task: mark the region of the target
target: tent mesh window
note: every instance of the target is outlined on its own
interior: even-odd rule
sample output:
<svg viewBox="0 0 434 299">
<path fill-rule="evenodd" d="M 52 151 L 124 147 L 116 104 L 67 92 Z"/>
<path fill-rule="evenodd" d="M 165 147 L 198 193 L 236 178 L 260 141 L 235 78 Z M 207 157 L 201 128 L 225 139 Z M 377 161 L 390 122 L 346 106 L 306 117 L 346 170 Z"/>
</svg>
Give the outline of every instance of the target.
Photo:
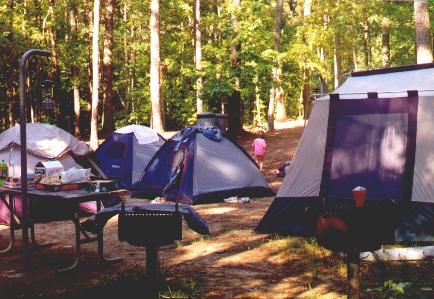
<svg viewBox="0 0 434 299">
<path fill-rule="evenodd" d="M 107 155 L 110 157 L 115 158 L 119 158 L 119 159 L 124 157 L 126 150 L 126 144 L 119 142 L 114 142 L 110 147 L 107 152 Z"/>
</svg>

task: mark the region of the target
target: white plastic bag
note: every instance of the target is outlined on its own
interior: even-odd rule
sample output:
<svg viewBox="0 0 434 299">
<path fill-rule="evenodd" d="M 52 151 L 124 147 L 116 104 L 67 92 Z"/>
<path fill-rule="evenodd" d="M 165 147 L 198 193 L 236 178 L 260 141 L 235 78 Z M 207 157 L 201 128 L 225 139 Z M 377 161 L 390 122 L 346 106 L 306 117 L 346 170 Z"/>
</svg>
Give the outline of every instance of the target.
<svg viewBox="0 0 434 299">
<path fill-rule="evenodd" d="M 67 184 L 68 183 L 75 183 L 86 182 L 90 180 L 90 174 L 91 170 L 90 168 L 86 169 L 71 168 L 70 170 L 64 171 L 60 173 L 60 177 L 63 183 Z"/>
</svg>

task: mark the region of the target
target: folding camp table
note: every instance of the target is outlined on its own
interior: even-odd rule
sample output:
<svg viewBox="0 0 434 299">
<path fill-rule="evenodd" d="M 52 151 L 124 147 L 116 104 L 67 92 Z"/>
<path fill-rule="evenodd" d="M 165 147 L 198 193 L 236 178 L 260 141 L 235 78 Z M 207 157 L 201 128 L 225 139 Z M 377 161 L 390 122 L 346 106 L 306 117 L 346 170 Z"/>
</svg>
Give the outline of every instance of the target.
<svg viewBox="0 0 434 299">
<path fill-rule="evenodd" d="M 30 229 L 32 242 L 37 247 L 42 247 L 35 242 L 34 223 L 43 223 L 62 220 L 73 220 L 75 228 L 75 261 L 71 266 L 59 271 L 71 270 L 77 267 L 81 261 L 81 244 L 85 244 L 97 241 L 99 257 L 105 262 L 115 262 L 120 260 L 120 258 L 114 258 L 108 259 L 104 257 L 103 244 L 103 229 L 100 229 L 95 236 L 90 236 L 82 227 L 79 220 L 79 204 L 85 202 L 96 201 L 98 212 L 101 208 L 101 201 L 111 197 L 118 196 L 122 197 L 128 195 L 129 191 L 124 189 L 105 192 L 92 192 L 85 190 L 76 190 L 55 192 L 43 191 L 32 188 L 27 188 L 27 193 L 29 206 L 28 210 L 29 220 L 27 227 L 24 226 L 19 216 L 14 208 L 14 195 L 21 195 L 21 189 L 13 189 L 0 187 L 0 198 L 6 205 L 10 213 L 10 241 L 9 246 L 0 253 L 8 252 L 13 246 L 14 242 L 14 231 L 18 229 Z M 27 270 L 30 263 L 29 249 L 27 245 L 29 240 L 23 240 L 22 250 L 24 267 Z M 22 235 L 28 238 L 28 233 Z M 6 194 L 8 194 L 8 200 L 6 200 Z M 82 239 L 81 235 L 85 236 Z"/>
</svg>

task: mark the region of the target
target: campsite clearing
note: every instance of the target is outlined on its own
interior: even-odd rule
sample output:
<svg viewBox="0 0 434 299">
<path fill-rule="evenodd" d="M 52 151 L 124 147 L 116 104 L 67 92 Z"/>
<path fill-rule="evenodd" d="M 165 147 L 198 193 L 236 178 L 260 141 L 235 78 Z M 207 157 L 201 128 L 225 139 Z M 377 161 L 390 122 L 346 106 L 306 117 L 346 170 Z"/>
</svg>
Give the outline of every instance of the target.
<svg viewBox="0 0 434 299">
<path fill-rule="evenodd" d="M 341 256 L 321 248 L 311 239 L 277 237 L 263 234 L 256 234 L 252 231 L 273 200 L 269 198 L 253 199 L 250 203 L 223 203 L 194 206 L 200 215 L 207 221 L 212 235 L 205 238 L 184 227 L 184 240 L 175 246 L 161 247 L 160 260 L 164 275 L 169 282 L 180 282 L 194 288 L 198 297 L 217 298 L 243 297 L 248 298 L 292 298 L 296 297 L 319 298 L 345 298 L 345 263 Z M 115 278 L 129 271 L 144 273 L 145 249 L 118 242 L 117 237 L 117 216 L 107 223 L 105 230 L 105 251 L 108 255 L 125 257 L 121 263 L 105 266 L 100 264 L 95 244 L 82 247 L 84 259 L 82 267 L 71 273 L 57 273 L 55 269 L 69 264 L 73 258 L 72 242 L 74 233 L 72 222 L 63 221 L 36 225 L 37 236 L 40 241 L 51 241 L 55 243 L 53 247 L 36 251 L 33 255 L 33 272 L 22 273 L 19 247 L 0 258 L 0 295 L 1 299 L 16 298 L 85 298 L 89 288 L 110 289 Z M 422 294 L 430 296 L 434 287 L 434 279 L 432 275 L 433 264 L 429 261 L 415 263 L 363 263 L 362 281 L 363 297 L 371 299 L 394 294 L 394 286 L 401 282 L 412 283 L 406 289 L 405 298 L 418 297 Z M 266 137 L 269 148 L 264 170 L 276 191 L 283 179 L 275 177 L 275 172 L 282 163 L 292 157 L 302 131 L 303 122 L 288 122 L 278 125 L 276 132 Z M 8 238 L 8 228 L 0 225 L 0 248 L 6 247 Z M 245 134 L 238 142 L 248 151 L 254 135 Z M 98 294 L 111 294 L 105 299 L 122 295 L 127 299 L 128 286 L 119 294 L 113 291 L 99 292 Z M 164 292 L 170 295 L 173 290 Z"/>
</svg>

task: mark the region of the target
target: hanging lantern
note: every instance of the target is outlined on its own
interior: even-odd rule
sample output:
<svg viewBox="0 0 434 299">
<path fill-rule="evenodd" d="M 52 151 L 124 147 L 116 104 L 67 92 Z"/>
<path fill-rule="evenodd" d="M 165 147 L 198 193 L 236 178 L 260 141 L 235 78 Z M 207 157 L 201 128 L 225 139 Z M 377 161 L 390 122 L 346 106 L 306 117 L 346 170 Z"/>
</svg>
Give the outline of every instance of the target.
<svg viewBox="0 0 434 299">
<path fill-rule="evenodd" d="M 41 83 L 42 93 L 42 109 L 46 112 L 51 112 L 54 108 L 53 98 L 54 96 L 54 86 L 53 81 L 49 80 L 45 80 Z"/>
</svg>

